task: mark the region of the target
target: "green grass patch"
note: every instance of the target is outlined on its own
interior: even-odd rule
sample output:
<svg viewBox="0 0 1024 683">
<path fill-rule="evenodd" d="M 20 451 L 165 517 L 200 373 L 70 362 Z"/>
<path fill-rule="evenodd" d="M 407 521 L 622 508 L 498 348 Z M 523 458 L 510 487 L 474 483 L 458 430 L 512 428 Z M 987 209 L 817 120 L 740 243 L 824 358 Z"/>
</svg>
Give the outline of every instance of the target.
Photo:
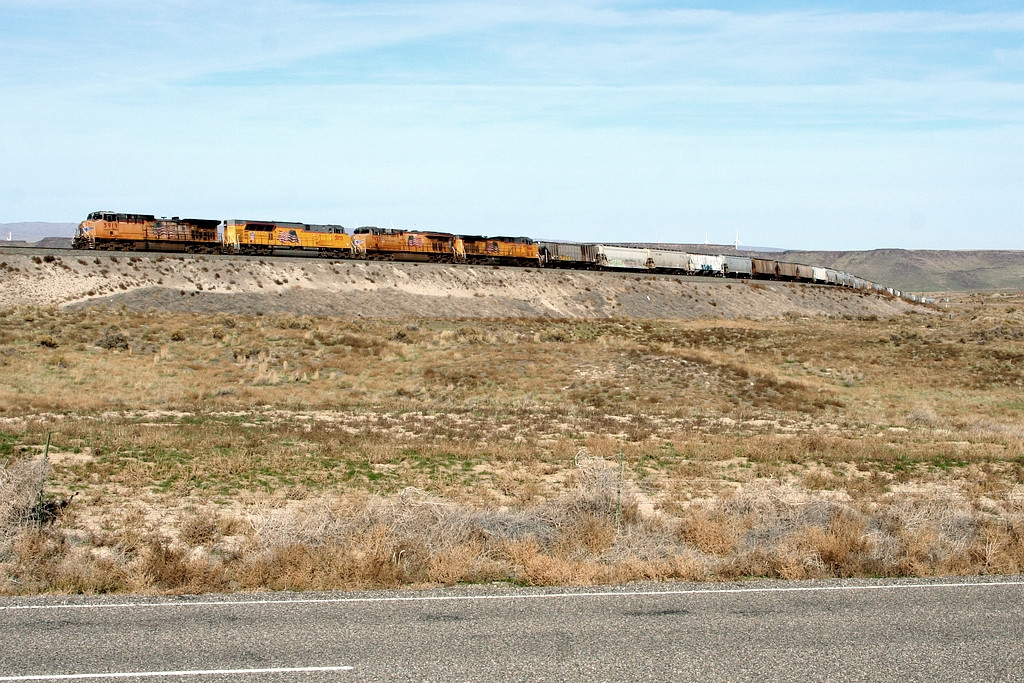
<svg viewBox="0 0 1024 683">
<path fill-rule="evenodd" d="M 15 445 L 19 443 L 20 439 L 15 435 L 3 432 L 0 432 L 0 457 L 8 458 L 13 455 Z"/>
</svg>

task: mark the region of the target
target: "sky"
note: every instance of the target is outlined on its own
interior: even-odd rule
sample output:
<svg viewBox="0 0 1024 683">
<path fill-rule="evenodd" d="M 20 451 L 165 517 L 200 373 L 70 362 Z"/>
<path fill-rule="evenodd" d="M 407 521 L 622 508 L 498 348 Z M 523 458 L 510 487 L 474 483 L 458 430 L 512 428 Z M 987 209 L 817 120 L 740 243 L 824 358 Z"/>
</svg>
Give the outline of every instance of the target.
<svg viewBox="0 0 1024 683">
<path fill-rule="evenodd" d="M 1024 249 L 1024 2 L 807 2 L 509 1 L 468 0 L 347 2 L 323 0 L 0 0 L 0 221 L 78 222 L 95 209 L 207 218 L 274 219 L 584 241 L 705 242 L 800 249 Z"/>
</svg>

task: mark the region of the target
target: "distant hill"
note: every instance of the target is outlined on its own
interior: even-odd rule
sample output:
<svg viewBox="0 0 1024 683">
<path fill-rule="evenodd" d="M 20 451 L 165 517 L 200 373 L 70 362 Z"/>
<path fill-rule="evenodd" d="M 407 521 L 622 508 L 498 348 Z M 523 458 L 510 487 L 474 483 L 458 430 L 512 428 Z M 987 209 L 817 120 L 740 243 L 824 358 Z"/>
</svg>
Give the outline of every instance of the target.
<svg viewBox="0 0 1024 683">
<path fill-rule="evenodd" d="M 999 289 L 1011 289 L 1024 290 L 1024 251 L 1000 251 L 992 250 L 958 251 L 880 249 L 868 251 L 789 251 L 771 254 L 772 258 L 835 268 L 906 291 L 919 292 L 973 291 Z"/>
<path fill-rule="evenodd" d="M 20 222 L 18 223 L 0 223 L 0 242 L 13 241 L 35 242 L 48 237 L 73 238 L 78 223 Z"/>
<path fill-rule="evenodd" d="M 33 244 L 34 247 L 41 248 L 64 249 L 72 249 L 73 238 L 69 237 L 46 237 Z"/>
<path fill-rule="evenodd" d="M 1024 290 L 1024 251 L 996 250 L 918 250 L 884 249 L 861 251 L 818 251 L 737 249 L 732 245 L 628 243 L 621 246 L 676 249 L 698 253 L 728 254 L 754 256 L 834 268 L 904 291 L 934 293 L 1011 289 Z"/>
</svg>

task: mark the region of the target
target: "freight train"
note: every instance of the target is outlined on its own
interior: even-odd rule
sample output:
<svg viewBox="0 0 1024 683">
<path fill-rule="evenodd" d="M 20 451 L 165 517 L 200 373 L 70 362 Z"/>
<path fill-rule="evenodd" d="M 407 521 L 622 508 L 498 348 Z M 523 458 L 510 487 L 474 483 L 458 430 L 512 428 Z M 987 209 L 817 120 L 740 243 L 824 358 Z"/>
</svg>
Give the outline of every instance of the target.
<svg viewBox="0 0 1024 683">
<path fill-rule="evenodd" d="M 343 226 L 271 221 L 193 219 L 101 211 L 92 213 L 79 225 L 72 246 L 76 249 L 238 254 L 271 256 L 307 252 L 323 258 L 377 260 L 416 260 L 436 262 L 644 272 L 815 283 L 865 290 L 930 304 L 935 300 L 901 292 L 835 269 L 739 255 L 694 253 L 678 250 L 627 247 L 614 245 L 547 241 L 537 241 L 528 237 L 494 237 L 459 235 L 442 232 L 361 227 L 349 234 Z"/>
</svg>

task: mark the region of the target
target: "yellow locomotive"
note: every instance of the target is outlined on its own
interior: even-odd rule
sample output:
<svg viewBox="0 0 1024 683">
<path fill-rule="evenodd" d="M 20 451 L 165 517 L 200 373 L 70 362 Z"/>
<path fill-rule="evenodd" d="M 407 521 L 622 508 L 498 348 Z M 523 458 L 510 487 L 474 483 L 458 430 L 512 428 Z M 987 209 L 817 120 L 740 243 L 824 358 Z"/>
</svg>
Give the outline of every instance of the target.
<svg viewBox="0 0 1024 683">
<path fill-rule="evenodd" d="M 153 215 L 101 211 L 91 213 L 78 227 L 72 246 L 77 249 L 119 250 L 126 251 L 180 251 L 194 253 L 217 253 L 222 250 L 218 232 L 220 221 L 204 219 L 158 218 Z"/>
<path fill-rule="evenodd" d="M 410 231 L 371 227 L 360 227 L 355 230 L 352 239 L 352 252 L 355 257 L 373 260 L 423 260 L 433 262 L 450 263 L 463 262 L 467 259 L 462 237 L 446 233 Z"/>
<path fill-rule="evenodd" d="M 467 262 L 483 264 L 541 266 L 541 260 L 538 245 L 531 239 L 527 237 L 498 237 L 462 236 Z"/>
<path fill-rule="evenodd" d="M 305 250 L 316 251 L 318 255 L 327 258 L 350 258 L 352 254 L 352 238 L 341 225 L 316 225 L 288 222 L 229 220 L 224 223 L 223 236 L 224 251 L 231 253 L 262 255 L 272 255 L 277 251 Z"/>
</svg>

